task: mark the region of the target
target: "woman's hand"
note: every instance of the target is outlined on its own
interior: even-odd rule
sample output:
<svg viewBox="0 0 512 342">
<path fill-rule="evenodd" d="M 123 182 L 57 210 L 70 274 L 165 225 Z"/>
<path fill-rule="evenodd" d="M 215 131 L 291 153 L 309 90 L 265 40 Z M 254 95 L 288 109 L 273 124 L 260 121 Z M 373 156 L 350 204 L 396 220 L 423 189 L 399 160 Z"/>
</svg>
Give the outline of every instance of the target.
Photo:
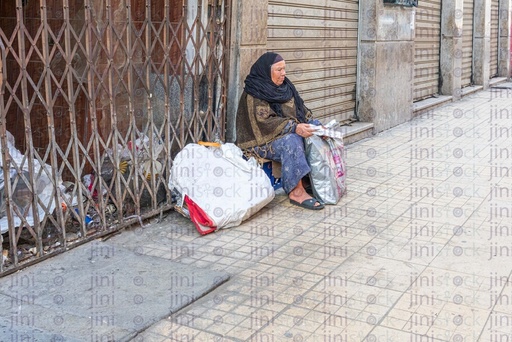
<svg viewBox="0 0 512 342">
<path fill-rule="evenodd" d="M 306 138 L 312 136 L 315 129 L 312 125 L 304 123 L 300 123 L 296 125 L 295 133 L 304 138 Z"/>
</svg>

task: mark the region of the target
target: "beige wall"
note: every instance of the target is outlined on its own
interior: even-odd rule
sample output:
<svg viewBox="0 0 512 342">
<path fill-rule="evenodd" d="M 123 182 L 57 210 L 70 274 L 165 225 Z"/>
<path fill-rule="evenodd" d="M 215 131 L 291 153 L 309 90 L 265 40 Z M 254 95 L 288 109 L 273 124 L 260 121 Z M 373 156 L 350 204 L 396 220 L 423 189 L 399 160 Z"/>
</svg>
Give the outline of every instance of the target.
<svg viewBox="0 0 512 342">
<path fill-rule="evenodd" d="M 360 40 L 358 90 L 357 97 L 359 102 L 358 115 L 361 121 L 374 122 L 374 131 L 379 132 L 409 120 L 412 116 L 414 44 L 414 9 L 410 7 L 385 5 L 380 2 L 367 2 L 360 2 L 360 22 L 359 26 Z"/>
<path fill-rule="evenodd" d="M 229 80 L 227 118 L 226 137 L 226 141 L 230 142 L 235 140 L 235 135 L 234 128 L 236 116 L 236 111 L 239 99 L 243 89 L 243 82 L 251 66 L 258 57 L 267 50 L 266 46 L 267 42 L 267 30 L 268 0 L 249 2 L 250 1 L 232 0 L 232 17 L 230 50 L 230 75 Z"/>
<path fill-rule="evenodd" d="M 504 77 L 510 77 L 511 73 L 510 67 L 511 63 L 511 39 L 512 17 L 512 0 L 500 0 L 500 26 L 499 31 L 500 39 L 499 44 L 500 48 L 498 65 L 499 63 L 499 76 Z"/>
<path fill-rule="evenodd" d="M 463 21 L 463 15 L 457 15 L 457 13 L 463 13 L 463 0 L 453 0 L 451 1 L 442 1 L 442 8 L 441 33 L 441 46 L 440 67 L 443 80 L 441 87 L 441 94 L 446 95 L 451 95 L 456 99 L 461 98 L 462 54 L 462 43 Z"/>
<path fill-rule="evenodd" d="M 475 84 L 482 85 L 484 89 L 489 88 L 491 43 L 491 0 L 475 0 L 475 27 L 474 50 Z M 498 77 L 510 77 L 510 35 L 512 2 L 509 0 L 500 0 L 499 6 L 500 8 L 499 44 L 498 61 Z"/>
</svg>

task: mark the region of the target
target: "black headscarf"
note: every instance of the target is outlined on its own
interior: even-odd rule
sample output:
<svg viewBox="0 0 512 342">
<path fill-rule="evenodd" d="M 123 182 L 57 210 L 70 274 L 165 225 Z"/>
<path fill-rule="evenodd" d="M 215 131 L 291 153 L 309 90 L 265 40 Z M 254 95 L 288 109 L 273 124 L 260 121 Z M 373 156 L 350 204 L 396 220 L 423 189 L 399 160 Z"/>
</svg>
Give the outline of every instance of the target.
<svg viewBox="0 0 512 342">
<path fill-rule="evenodd" d="M 281 104 L 287 102 L 293 97 L 295 102 L 296 116 L 299 122 L 306 122 L 304 107 L 304 103 L 292 82 L 286 77 L 281 85 L 277 86 L 272 80 L 271 75 L 271 67 L 276 61 L 283 60 L 281 56 L 273 52 L 266 52 L 253 64 L 248 75 L 245 80 L 245 86 L 244 90 L 249 94 L 254 97 L 268 102 L 272 110 L 280 116 L 283 116 Z"/>
</svg>

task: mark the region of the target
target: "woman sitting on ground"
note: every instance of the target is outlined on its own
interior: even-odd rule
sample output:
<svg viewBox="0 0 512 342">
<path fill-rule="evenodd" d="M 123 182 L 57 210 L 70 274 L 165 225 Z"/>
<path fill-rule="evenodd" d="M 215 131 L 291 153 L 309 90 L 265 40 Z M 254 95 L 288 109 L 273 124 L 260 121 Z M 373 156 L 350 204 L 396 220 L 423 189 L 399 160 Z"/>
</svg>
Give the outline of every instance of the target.
<svg viewBox="0 0 512 342">
<path fill-rule="evenodd" d="M 291 81 L 286 77 L 285 62 L 280 55 L 272 52 L 266 52 L 252 66 L 249 74 L 246 78 L 244 91 L 240 99 L 236 121 L 236 144 L 248 154 L 255 154 L 261 157 L 282 163 L 282 177 L 283 189 L 288 195 L 291 203 L 308 209 L 318 210 L 325 207 L 322 203 L 308 194 L 305 190 L 302 179 L 311 171 L 306 159 L 303 139 L 311 136 L 314 129 L 310 124 L 320 125 L 319 120 L 313 120 L 311 111 L 307 108 Z"/>
</svg>

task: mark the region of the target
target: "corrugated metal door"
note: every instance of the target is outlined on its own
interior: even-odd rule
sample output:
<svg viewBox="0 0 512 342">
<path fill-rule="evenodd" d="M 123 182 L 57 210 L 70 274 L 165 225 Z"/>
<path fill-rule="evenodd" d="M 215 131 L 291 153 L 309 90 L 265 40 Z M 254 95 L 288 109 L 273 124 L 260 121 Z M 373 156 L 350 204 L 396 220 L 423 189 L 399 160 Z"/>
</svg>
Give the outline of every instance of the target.
<svg viewBox="0 0 512 342">
<path fill-rule="evenodd" d="M 321 121 L 326 122 L 333 118 L 339 121 L 350 120 L 355 115 L 355 97 L 357 62 L 358 28 L 358 0 L 325 1 L 323 5 L 314 0 L 286 0 L 274 1 L 270 0 L 268 12 L 268 34 L 267 49 L 281 54 L 287 63 L 287 75 L 297 87 L 306 104 Z"/>
<path fill-rule="evenodd" d="M 418 6 L 416 10 L 415 29 L 415 46 L 414 83 L 414 101 L 418 101 L 432 96 L 438 93 L 439 89 L 440 50 L 441 14 L 441 0 L 423 0 L 418 2 Z"/>
<path fill-rule="evenodd" d="M 490 56 L 490 78 L 494 77 L 498 75 L 498 66 L 499 34 L 499 0 L 491 0 L 491 19 Z"/>
<path fill-rule="evenodd" d="M 474 12 L 474 0 L 464 0 L 463 7 L 463 23 L 462 44 L 463 48 L 462 53 L 462 69 L 461 82 L 462 87 L 466 87 L 472 85 L 473 81 L 472 79 L 473 69 L 473 40 L 474 32 L 473 34 Z"/>
</svg>

